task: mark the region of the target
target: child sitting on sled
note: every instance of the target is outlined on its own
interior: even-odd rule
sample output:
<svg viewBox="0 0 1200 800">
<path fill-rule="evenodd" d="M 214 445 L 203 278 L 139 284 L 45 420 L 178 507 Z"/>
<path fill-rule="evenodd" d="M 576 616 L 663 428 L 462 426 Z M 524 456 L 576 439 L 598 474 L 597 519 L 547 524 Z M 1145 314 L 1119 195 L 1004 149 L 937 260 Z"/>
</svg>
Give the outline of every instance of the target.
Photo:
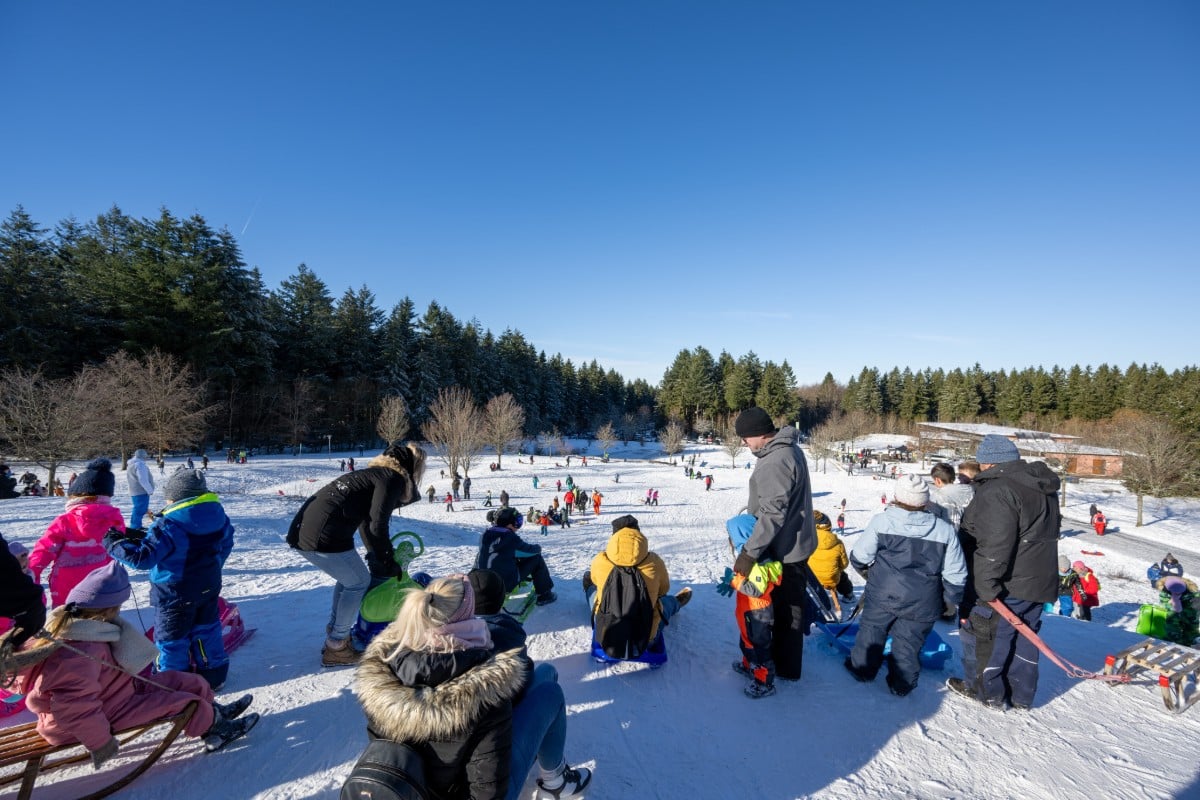
<svg viewBox="0 0 1200 800">
<path fill-rule="evenodd" d="M 148 679 L 137 675 L 154 659 L 156 648 L 138 629 L 120 617 L 120 607 L 131 593 L 128 575 L 119 563 L 112 561 L 90 573 L 71 590 L 64 605 L 51 612 L 46 628 L 50 636 L 70 645 L 57 648 L 21 677 L 27 708 L 38 715 L 37 732 L 53 746 L 78 742 L 87 748 L 96 767 L 116 754 L 120 745 L 113 732 L 173 716 L 195 700 L 199 705 L 184 729 L 186 735 L 204 738 L 206 751 L 212 752 L 245 735 L 258 722 L 259 714 L 242 715 L 253 699 L 248 694 L 227 705 L 215 702 L 212 687 L 199 675 L 174 671 L 154 673 Z M 45 640 L 34 647 L 53 647 L 53 643 Z"/>
</svg>

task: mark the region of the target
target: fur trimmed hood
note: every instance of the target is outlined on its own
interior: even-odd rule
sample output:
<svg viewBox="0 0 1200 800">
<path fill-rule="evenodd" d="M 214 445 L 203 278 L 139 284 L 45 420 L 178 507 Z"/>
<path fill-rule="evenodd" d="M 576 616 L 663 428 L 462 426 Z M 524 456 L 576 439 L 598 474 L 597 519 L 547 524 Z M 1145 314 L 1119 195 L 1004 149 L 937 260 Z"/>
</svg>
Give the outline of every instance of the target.
<svg viewBox="0 0 1200 800">
<path fill-rule="evenodd" d="M 526 683 L 529 663 L 521 658 L 521 650 L 512 650 L 490 655 L 486 660 L 436 685 L 406 685 L 400 681 L 388 657 L 397 645 L 386 628 L 367 648 L 357 669 L 353 690 L 362 705 L 371 729 L 387 739 L 405 742 L 446 741 L 461 737 L 489 710 L 510 701 Z M 432 658 L 447 654 L 427 654 Z"/>
</svg>

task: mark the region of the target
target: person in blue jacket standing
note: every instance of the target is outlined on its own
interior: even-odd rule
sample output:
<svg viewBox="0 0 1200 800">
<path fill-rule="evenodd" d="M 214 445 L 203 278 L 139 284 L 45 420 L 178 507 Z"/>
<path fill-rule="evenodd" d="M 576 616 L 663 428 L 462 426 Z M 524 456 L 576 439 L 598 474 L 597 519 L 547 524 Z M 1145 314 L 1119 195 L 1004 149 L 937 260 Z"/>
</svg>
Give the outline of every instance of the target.
<svg viewBox="0 0 1200 800">
<path fill-rule="evenodd" d="M 154 639 L 159 652 L 156 662 L 157 671 L 194 671 L 203 677 L 218 691 L 226 680 L 229 660 L 224 648 L 218 603 L 222 585 L 222 568 L 232 549 L 234 529 L 216 494 L 209 491 L 202 472 L 181 467 L 170 476 L 163 491 L 167 505 L 144 535 L 122 533 L 113 528 L 103 541 L 112 558 L 133 569 L 150 569 L 151 602 L 156 608 Z"/>
</svg>

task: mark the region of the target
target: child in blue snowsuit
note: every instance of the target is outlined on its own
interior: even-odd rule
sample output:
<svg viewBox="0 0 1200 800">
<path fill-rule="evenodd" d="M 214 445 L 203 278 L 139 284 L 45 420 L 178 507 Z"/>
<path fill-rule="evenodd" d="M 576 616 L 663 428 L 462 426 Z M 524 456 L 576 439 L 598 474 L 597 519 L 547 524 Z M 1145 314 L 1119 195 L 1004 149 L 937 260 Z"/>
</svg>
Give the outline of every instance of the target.
<svg viewBox="0 0 1200 800">
<path fill-rule="evenodd" d="M 154 639 L 159 652 L 156 662 L 157 671 L 196 671 L 216 690 L 224 684 L 228 670 L 228 657 L 224 649 L 218 603 L 222 585 L 222 567 L 232 549 L 234 529 L 216 494 L 209 492 L 202 472 L 180 468 L 169 479 L 163 492 L 168 504 L 143 537 L 127 537 L 112 530 L 105 538 L 105 547 L 113 558 L 132 568 L 150 569 L 151 602 L 156 608 Z"/>
<path fill-rule="evenodd" d="M 1075 604 L 1074 597 L 1076 593 L 1082 593 L 1080 576 L 1075 573 L 1067 556 L 1059 556 L 1058 563 L 1058 614 L 1065 616 L 1074 616 Z M 1053 613 L 1053 604 L 1049 603 L 1044 613 Z"/>
</svg>

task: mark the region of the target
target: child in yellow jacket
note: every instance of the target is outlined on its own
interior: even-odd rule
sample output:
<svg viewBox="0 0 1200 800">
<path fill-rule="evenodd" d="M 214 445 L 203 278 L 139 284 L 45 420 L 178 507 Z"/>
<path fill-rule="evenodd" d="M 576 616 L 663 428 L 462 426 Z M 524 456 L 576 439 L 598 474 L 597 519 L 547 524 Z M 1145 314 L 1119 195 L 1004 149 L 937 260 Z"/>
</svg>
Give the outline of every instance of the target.
<svg viewBox="0 0 1200 800">
<path fill-rule="evenodd" d="M 833 531 L 830 519 L 819 510 L 814 510 L 814 520 L 818 542 L 817 548 L 808 559 L 808 565 L 820 584 L 831 592 L 836 591 L 844 601 L 852 602 L 854 598 L 852 582 L 846 572 L 849 562 L 848 555 L 843 542 Z"/>
<path fill-rule="evenodd" d="M 733 663 L 733 670 L 753 680 L 744 690 L 749 697 L 757 699 L 775 694 L 775 666 L 772 656 L 773 623 L 774 619 L 770 594 L 781 580 L 782 564 L 774 560 L 755 564 L 746 578 L 727 568 L 723 580 L 717 586 L 718 592 L 726 596 L 736 593 L 735 611 L 740 637 L 739 645 L 742 652 L 742 659 Z M 755 521 L 753 515 L 743 514 L 730 519 L 727 523 L 731 547 L 736 557 L 752 532 Z"/>
</svg>

